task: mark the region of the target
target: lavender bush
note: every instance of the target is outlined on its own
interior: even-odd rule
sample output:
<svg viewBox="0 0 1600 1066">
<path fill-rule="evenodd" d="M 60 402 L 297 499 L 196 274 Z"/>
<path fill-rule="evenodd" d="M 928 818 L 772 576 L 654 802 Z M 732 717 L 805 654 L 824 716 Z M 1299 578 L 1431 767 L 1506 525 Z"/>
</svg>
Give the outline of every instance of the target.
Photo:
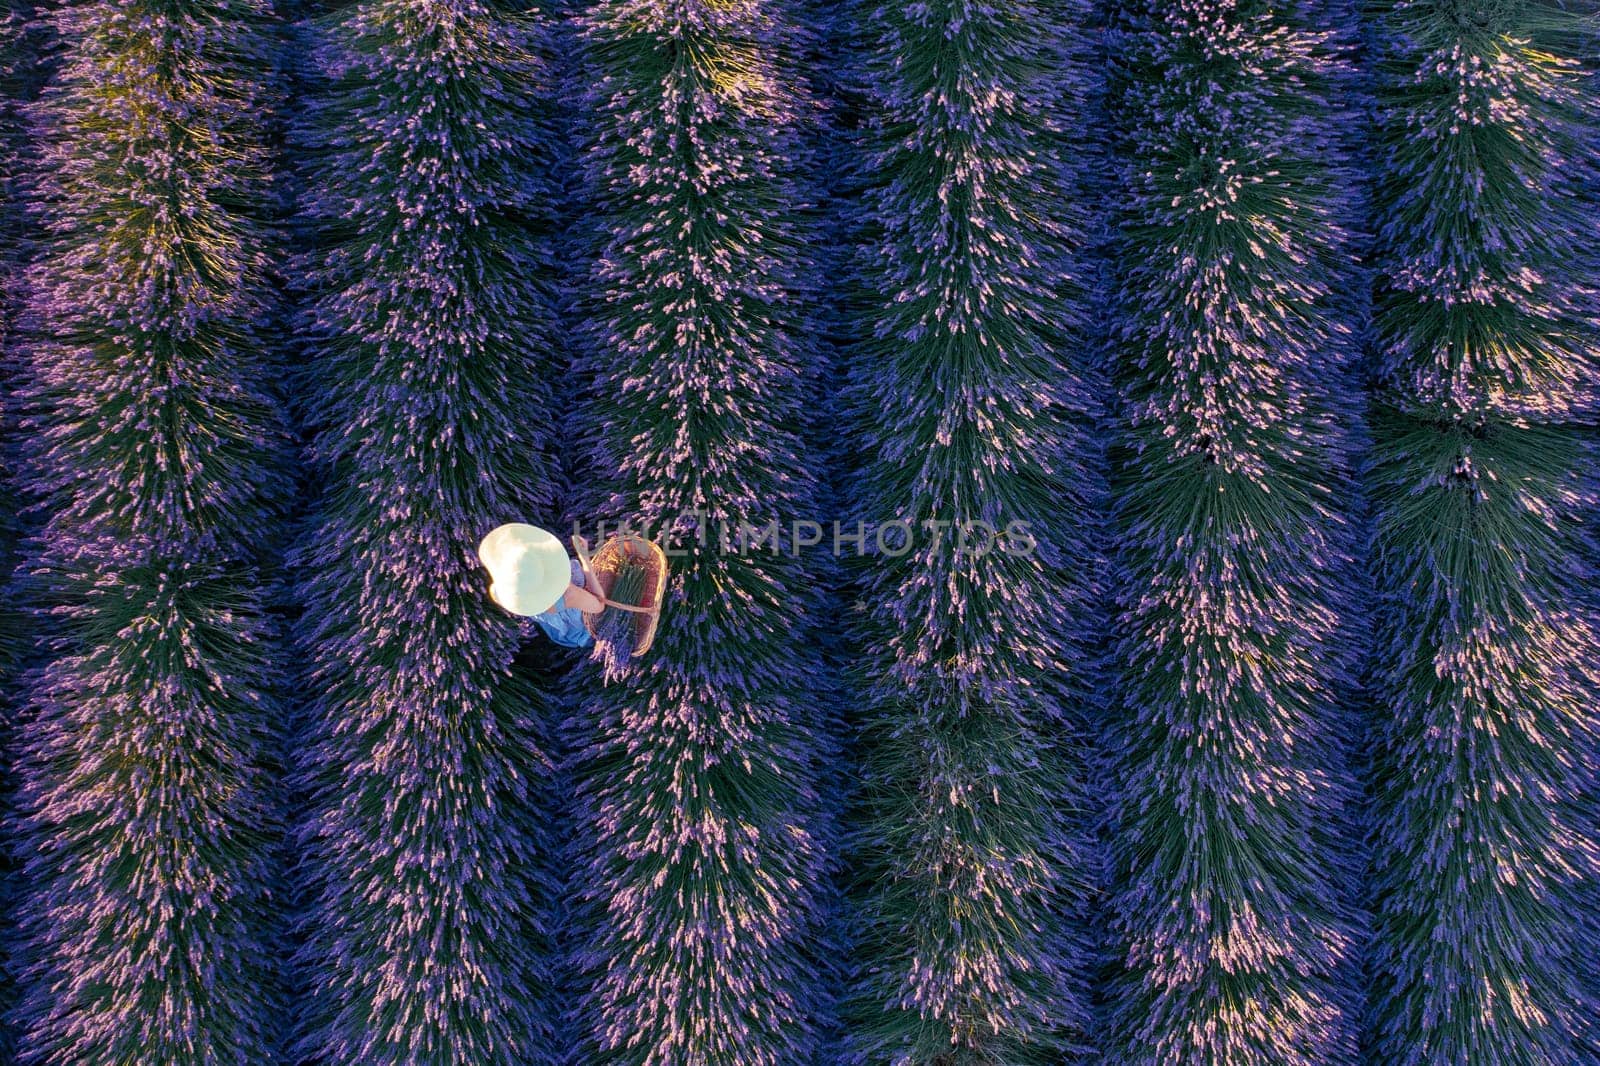
<svg viewBox="0 0 1600 1066">
<path fill-rule="evenodd" d="M 1116 172 L 1128 193 L 1117 236 L 1117 364 L 1121 433 L 1114 460 L 1119 571 L 1119 713 L 1109 741 L 1117 788 L 1112 817 L 1114 971 L 1110 978 L 1109 1055 L 1125 1066 L 1281 1066 L 1356 1062 L 1358 991 L 1352 965 L 1359 934 L 1347 807 L 1354 788 L 1344 747 L 1353 733 L 1351 429 L 1359 423 L 1351 382 L 1350 300 L 1340 298 L 1350 178 L 1336 134 L 1343 69 L 1329 25 L 1342 9 L 1318 3 L 1140 0 L 1119 13 L 1107 48 L 1117 63 L 1113 99 L 1122 120 Z"/>
<path fill-rule="evenodd" d="M 18 1062 L 79 1066 L 255 1064 L 277 1061 L 281 1001 L 271 906 L 280 895 L 272 848 L 281 823 L 273 782 L 282 659 L 265 610 L 265 569 L 278 539 L 286 492 L 275 367 L 262 332 L 271 234 L 259 224 L 265 177 L 261 115 L 271 109 L 265 6 L 247 0 L 64 5 L 50 16 L 62 64 L 31 115 L 40 156 L 29 182 L 40 253 L 27 271 L 17 333 L 22 484 L 40 510 L 24 594 L 36 608 L 46 664 L 31 675 L 18 733 L 18 844 L 22 868 Z"/>
<path fill-rule="evenodd" d="M 15 310 L 12 300 L 20 258 L 23 207 L 19 203 L 16 158 L 26 144 L 19 105 L 27 90 L 20 72 L 29 62 L 24 13 L 12 2 L 0 7 L 0 147 L 5 155 L 0 161 L 0 294 L 0 343 L 8 347 Z M 18 667 L 30 640 L 25 628 L 26 618 L 10 583 L 19 561 L 16 502 L 13 496 L 0 509 L 0 586 L 7 593 L 0 597 L 0 819 L 9 814 L 14 787 L 8 754 L 13 748 L 14 688 Z M 18 992 L 9 955 L 16 933 L 10 917 L 0 919 L 0 1061 L 15 1061 L 14 1027 L 6 1022 Z M 0 838 L 0 914 L 10 916 L 16 912 L 17 874 L 15 848 L 10 838 Z M 11 455 L 0 456 L 0 485 L 11 487 L 15 481 Z M 9 387 L 0 396 L 0 413 L 10 413 Z M 9 386 L 9 373 L 3 383 Z"/>
<path fill-rule="evenodd" d="M 1600 659 L 1593 584 L 1596 472 L 1593 431 L 1600 332 L 1595 219 L 1600 196 L 1595 150 L 1600 123 L 1592 74 L 1596 25 L 1551 2 L 1434 2 L 1375 3 L 1371 11 L 1380 99 L 1376 218 L 1379 283 L 1376 309 L 1373 484 L 1380 583 L 1377 686 L 1382 702 L 1374 825 L 1378 908 L 1369 1035 L 1375 1060 L 1398 1066 L 1446 1063 L 1580 1066 L 1600 1062 L 1597 915 L 1596 720 Z"/>
<path fill-rule="evenodd" d="M 812 1061 L 829 990 L 819 969 L 817 900 L 825 838 L 816 815 L 817 750 L 826 724 L 807 619 L 815 600 L 805 559 L 763 551 L 741 554 L 682 537 L 655 647 L 611 685 L 591 675 L 569 726 L 576 748 L 573 964 L 582 988 L 576 1002 L 574 1063 L 651 1066 L 791 1066 Z M 654 529 L 698 510 L 712 526 L 807 516 L 815 485 L 800 449 L 803 397 L 816 360 L 806 330 L 806 246 L 797 176 L 805 171 L 796 128 L 808 106 L 794 69 L 795 31 L 782 4 L 749 0 L 599 0 L 582 15 L 586 210 L 595 244 L 579 307 L 586 327 L 577 377 L 588 386 L 583 444 L 598 492 L 585 501 L 585 518 L 632 519 Z"/>
<path fill-rule="evenodd" d="M 1085 892 L 1095 873 L 1083 838 L 1080 759 L 1090 686 L 1086 653 L 1100 573 L 1091 542 L 1104 501 L 1087 424 L 1099 391 L 1080 320 L 1086 292 L 1074 256 L 1084 243 L 1067 153 L 1084 148 L 1062 132 L 1084 120 L 1087 79 L 1081 67 L 1083 4 L 866 3 L 851 11 L 859 37 L 860 183 L 850 295 L 847 425 L 861 448 L 849 492 L 855 512 L 873 523 L 909 523 L 911 542 L 897 555 L 903 526 L 860 569 L 860 658 L 853 671 L 863 727 L 862 819 L 850 849 L 855 955 L 845 1059 L 860 1064 L 1057 1063 L 1083 1046 L 1087 1035 Z M 1027 522 L 1033 539 L 1007 538 L 985 553 L 979 521 L 996 530 Z"/>
<path fill-rule="evenodd" d="M 316 296 L 302 326 L 311 348 L 300 386 L 315 433 L 308 453 L 321 486 L 297 560 L 309 712 L 298 777 L 312 807 L 300 830 L 309 903 L 299 964 L 307 988 L 296 1055 L 326 1066 L 524 1066 L 553 1058 L 546 934 L 539 915 L 551 892 L 541 815 L 548 768 L 536 729 L 548 712 L 543 694 L 512 664 L 524 631 L 488 598 L 475 547 L 499 523 L 550 514 L 553 474 L 542 450 L 550 424 L 546 379 L 554 360 L 549 162 L 557 150 L 544 94 L 550 85 L 542 19 L 496 3 L 372 0 L 338 7 L 307 25 L 310 99 L 295 140 L 306 168 L 302 212 L 320 244 L 303 271 Z"/>
</svg>

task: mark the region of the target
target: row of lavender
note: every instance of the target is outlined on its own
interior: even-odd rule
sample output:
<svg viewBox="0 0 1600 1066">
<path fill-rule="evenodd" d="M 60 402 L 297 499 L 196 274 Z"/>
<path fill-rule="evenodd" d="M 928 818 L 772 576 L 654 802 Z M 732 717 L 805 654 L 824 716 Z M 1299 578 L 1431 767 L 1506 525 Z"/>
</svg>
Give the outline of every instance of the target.
<svg viewBox="0 0 1600 1066">
<path fill-rule="evenodd" d="M 1600 877 L 1592 524 L 1600 310 L 1600 110 L 1581 62 L 1597 54 L 1594 19 L 1546 0 L 1056 0 L 794 3 L 748 0 L 597 0 L 537 11 L 473 0 L 373 0 L 270 15 L 262 0 L 82 0 L 6 22 L 50 82 L 14 68 L 8 464 L 23 532 L 11 600 L 30 612 L 2 649 L 21 662 L 9 731 L 9 1061 L 57 1066 L 172 1064 L 795 1066 L 808 1063 L 1579 1066 L 1600 1062 Z M 1030 549 L 962 555 L 945 534 L 860 560 L 688 545 L 655 650 L 617 685 L 560 656 L 528 662 L 528 632 L 485 600 L 473 548 L 492 525 L 559 517 L 857 520 L 937 533 L 939 522 L 1029 523 Z"/>
</svg>

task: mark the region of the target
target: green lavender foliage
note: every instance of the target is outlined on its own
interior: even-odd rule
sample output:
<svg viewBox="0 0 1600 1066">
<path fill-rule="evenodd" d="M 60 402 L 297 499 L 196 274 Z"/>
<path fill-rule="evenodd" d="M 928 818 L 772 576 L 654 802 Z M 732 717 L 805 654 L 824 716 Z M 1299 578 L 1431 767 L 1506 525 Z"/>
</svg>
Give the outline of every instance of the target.
<svg viewBox="0 0 1600 1066">
<path fill-rule="evenodd" d="M 61 66 L 30 115 L 40 157 L 26 177 L 42 247 L 25 274 L 17 337 L 22 481 L 42 523 L 29 545 L 29 575 L 21 591 L 35 609 L 47 663 L 30 675 L 19 730 L 18 832 L 23 871 L 18 1062 L 78 1066 L 258 1064 L 277 1061 L 282 1013 L 273 910 L 280 879 L 273 861 L 280 820 L 273 752 L 282 719 L 279 668 L 264 571 L 282 531 L 285 439 L 264 320 L 272 236 L 257 220 L 267 199 L 262 116 L 271 112 L 268 9 L 253 0 L 143 1 L 62 5 L 50 14 Z"/>
<path fill-rule="evenodd" d="M 318 242 L 303 271 L 314 298 L 302 324 L 310 355 L 301 383 L 312 432 L 309 457 L 320 488 L 297 556 L 308 713 L 296 775 L 310 808 L 300 830 L 307 907 L 297 973 L 305 983 L 296 1042 L 298 1058 L 325 1066 L 526 1066 L 553 1058 L 546 907 L 553 892 L 544 819 L 549 767 L 540 739 L 547 698 L 513 662 L 530 630 L 490 602 L 475 547 L 494 526 L 551 511 L 548 375 L 557 358 L 550 244 L 554 197 L 548 168 L 556 152 L 544 15 L 480 0 L 372 0 L 330 8 L 307 26 L 309 99 L 294 137 L 303 164 L 301 214 Z"/>
<path fill-rule="evenodd" d="M 631 661 L 635 642 L 636 616 L 632 611 L 608 610 L 602 615 L 596 628 L 595 641 L 601 645 L 600 654 L 605 672 L 610 678 L 625 674 Z M 638 606 L 641 602 L 650 570 L 645 563 L 627 560 L 621 563 L 611 581 L 607 596 L 608 602 Z"/>
<path fill-rule="evenodd" d="M 1118 707 L 1108 749 L 1118 792 L 1112 808 L 1111 972 L 1107 1059 L 1125 1066 L 1325 1066 L 1355 1062 L 1359 1005 L 1354 960 L 1359 938 L 1348 753 L 1357 662 L 1349 621 L 1355 610 L 1352 433 L 1360 418 L 1352 390 L 1351 301 L 1344 295 L 1351 184 L 1338 134 L 1345 69 L 1334 33 L 1341 5 L 1257 0 L 1134 0 L 1121 6 L 1111 29 L 1119 179 L 1126 190 L 1115 247 L 1120 442 L 1112 454 L 1118 567 Z"/>
<path fill-rule="evenodd" d="M 12 300 L 20 261 L 21 211 L 17 201 L 16 160 L 23 143 L 20 107 L 25 85 L 16 73 L 24 63 L 25 16 L 15 2 L 0 5 L 0 169 L 0 294 L 0 346 L 8 345 L 15 308 Z M 17 565 L 18 527 L 14 495 L 8 494 L 7 503 L 0 510 L 0 615 L 0 810 L 9 815 L 14 789 L 11 761 L 15 674 L 30 641 L 24 615 L 9 582 Z M 7 1022 L 17 994 L 9 957 L 16 937 L 11 917 L 0 918 L 0 1061 L 13 1062 L 15 1053 L 14 1027 Z M 14 915 L 18 875 L 14 844 L 8 840 L 0 842 L 0 915 Z M 0 468 L 0 485 L 9 490 L 14 483 L 13 465 L 8 454 Z M 0 398 L 0 419 L 10 415 L 9 374 L 3 379 L 4 396 Z"/>
<path fill-rule="evenodd" d="M 14 297 L 17 292 L 27 230 L 18 161 L 27 150 L 23 102 L 31 94 L 28 68 L 32 61 L 26 13 L 14 2 L 0 6 L 0 351 L 8 347 L 18 309 Z M 29 643 L 27 622 L 14 594 L 0 597 L 0 738 L 6 734 L 12 712 L 9 701 L 17 669 Z M 0 588 L 6 587 L 19 561 L 17 548 L 20 531 L 17 497 L 11 493 L 0 509 Z M 0 388 L 6 393 L 0 400 L 0 418 L 5 419 L 0 439 L 10 439 L 12 368 L 0 364 Z M 0 486 L 12 489 L 16 479 L 13 449 L 5 448 L 0 464 Z M 0 1028 L 0 1056 L 6 1052 L 4 1030 Z M 0 792 L 8 796 L 11 788 L 0 785 Z M 3 782 L 10 765 L 6 764 L 0 775 Z"/>
<path fill-rule="evenodd" d="M 708 538 L 680 537 L 656 646 L 611 685 L 591 673 L 567 727 L 575 748 L 572 963 L 582 989 L 574 1005 L 572 1063 L 617 1066 L 795 1066 L 813 1061 L 831 993 L 821 966 L 819 896 L 827 837 L 816 790 L 827 715 L 808 621 L 817 598 L 806 558 L 718 549 L 717 526 L 810 518 L 815 488 L 801 444 L 815 353 L 808 331 L 809 264 L 799 179 L 807 167 L 798 129 L 811 108 L 796 69 L 796 31 L 784 4 L 751 0 L 599 0 L 582 14 L 585 212 L 594 243 L 577 302 L 584 329 L 576 377 L 591 386 L 584 414 L 588 521 L 628 519 L 654 532 L 697 513 L 707 516 Z"/>
<path fill-rule="evenodd" d="M 846 425 L 860 448 L 847 491 L 853 514 L 874 526 L 910 524 L 891 530 L 857 569 L 859 658 L 850 672 L 863 753 L 861 811 L 848 848 L 853 964 L 844 1061 L 931 1066 L 1056 1063 L 1081 1051 L 1088 1040 L 1086 895 L 1098 874 L 1083 825 L 1082 735 L 1096 708 L 1087 652 L 1103 566 L 1093 551 L 1104 486 L 1087 430 L 1100 392 L 1081 318 L 1087 295 L 1076 256 L 1084 243 L 1070 158 L 1084 148 L 1068 131 L 1084 120 L 1083 5 L 1071 2 L 934 2 L 853 4 L 859 203 L 848 234 L 857 246 L 848 277 Z M 993 544 L 979 522 L 996 531 L 1024 522 L 1032 533 Z"/>
<path fill-rule="evenodd" d="M 1595 616 L 1595 421 L 1600 318 L 1595 221 L 1600 205 L 1595 22 L 1555 2 L 1394 1 L 1370 4 L 1379 97 L 1376 191 L 1377 287 L 1371 484 L 1377 519 L 1379 689 L 1383 709 L 1374 818 L 1377 906 L 1369 1037 L 1374 1060 L 1395 1066 L 1582 1066 L 1600 1061 L 1597 910 L 1597 707 L 1600 703 L 1600 649 Z"/>
<path fill-rule="evenodd" d="M 608 678 L 625 673 L 634 654 L 635 611 L 606 610 L 595 628 L 595 642 L 600 643 L 600 658 Z M 645 594 L 646 579 L 650 578 L 650 566 L 633 559 L 624 559 L 611 577 L 611 588 L 606 590 L 606 600 L 611 603 L 626 603 L 631 607 L 638 607 Z"/>
</svg>

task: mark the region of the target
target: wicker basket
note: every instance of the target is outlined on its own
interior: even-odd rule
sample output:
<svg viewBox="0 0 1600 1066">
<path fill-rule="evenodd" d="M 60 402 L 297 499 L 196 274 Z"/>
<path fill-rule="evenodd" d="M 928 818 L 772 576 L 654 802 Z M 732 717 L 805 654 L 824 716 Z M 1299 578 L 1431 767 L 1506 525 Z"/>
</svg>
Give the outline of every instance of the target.
<svg viewBox="0 0 1600 1066">
<path fill-rule="evenodd" d="M 636 658 L 649 650 L 656 634 L 669 571 L 666 556 L 656 544 L 640 536 L 628 534 L 611 536 L 592 556 L 588 556 L 580 539 L 574 537 L 574 545 L 588 580 L 596 582 L 600 593 L 607 601 L 607 609 L 628 611 L 634 615 L 634 644 L 632 654 Z M 640 605 L 632 605 L 609 602 L 609 595 L 612 582 L 624 562 L 643 560 L 649 567 Z M 584 622 L 591 635 L 596 635 L 599 614 L 584 613 Z"/>
</svg>

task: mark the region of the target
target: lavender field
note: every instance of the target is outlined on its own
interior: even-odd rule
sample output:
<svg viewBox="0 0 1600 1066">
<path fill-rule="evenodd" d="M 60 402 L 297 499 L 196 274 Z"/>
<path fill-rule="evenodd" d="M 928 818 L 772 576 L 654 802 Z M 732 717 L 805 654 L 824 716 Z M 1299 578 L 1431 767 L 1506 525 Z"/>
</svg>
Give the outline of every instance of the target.
<svg viewBox="0 0 1600 1066">
<path fill-rule="evenodd" d="M 0 579 L 0 1066 L 1600 1066 L 1600 0 L 133 0 L 9 0 L 0 25 Z M 491 593 L 484 537 L 511 522 L 589 538 L 635 529 L 663 547 L 671 570 L 653 646 L 630 659 L 605 642 L 573 651 Z"/>
</svg>

